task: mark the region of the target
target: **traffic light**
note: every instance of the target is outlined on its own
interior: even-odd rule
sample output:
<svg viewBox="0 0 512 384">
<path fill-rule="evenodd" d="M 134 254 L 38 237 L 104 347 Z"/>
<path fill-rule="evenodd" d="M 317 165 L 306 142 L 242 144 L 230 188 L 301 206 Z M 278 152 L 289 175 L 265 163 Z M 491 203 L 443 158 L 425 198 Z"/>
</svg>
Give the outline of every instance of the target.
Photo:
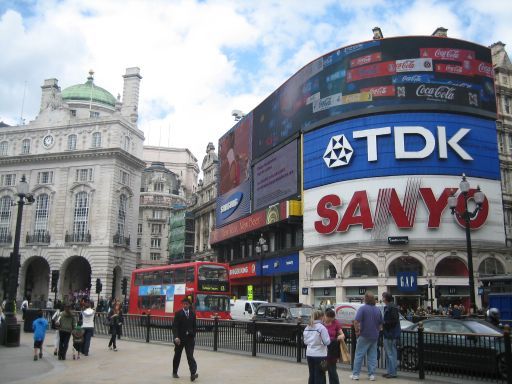
<svg viewBox="0 0 512 384">
<path fill-rule="evenodd" d="M 122 293 L 125 297 L 127 294 L 127 279 L 125 276 L 122 280 Z"/>
<path fill-rule="evenodd" d="M 102 284 L 100 278 L 97 278 L 96 281 L 96 294 L 100 294 L 102 291 Z"/>
<path fill-rule="evenodd" d="M 435 289 L 435 298 L 438 299 L 442 296 L 440 287 L 436 286 Z"/>
<path fill-rule="evenodd" d="M 59 270 L 52 270 L 51 279 L 51 292 L 55 292 L 54 293 L 58 291 L 58 290 Z"/>
<path fill-rule="evenodd" d="M 422 297 L 425 299 L 423 300 L 428 300 L 428 285 L 424 285 L 423 287 L 422 285 Z"/>
</svg>

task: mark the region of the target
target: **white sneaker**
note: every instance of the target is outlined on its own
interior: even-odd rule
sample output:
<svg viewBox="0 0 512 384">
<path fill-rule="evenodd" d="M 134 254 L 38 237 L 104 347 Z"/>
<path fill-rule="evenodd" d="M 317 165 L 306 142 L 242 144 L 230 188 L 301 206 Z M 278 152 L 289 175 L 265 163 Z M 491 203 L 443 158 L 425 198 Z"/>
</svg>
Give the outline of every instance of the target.
<svg viewBox="0 0 512 384">
<path fill-rule="evenodd" d="M 371 381 L 375 381 L 375 376 L 373 375 L 369 375 L 369 380 Z"/>
<path fill-rule="evenodd" d="M 349 376 L 351 380 L 359 380 L 359 376 L 357 375 L 352 374 Z"/>
</svg>

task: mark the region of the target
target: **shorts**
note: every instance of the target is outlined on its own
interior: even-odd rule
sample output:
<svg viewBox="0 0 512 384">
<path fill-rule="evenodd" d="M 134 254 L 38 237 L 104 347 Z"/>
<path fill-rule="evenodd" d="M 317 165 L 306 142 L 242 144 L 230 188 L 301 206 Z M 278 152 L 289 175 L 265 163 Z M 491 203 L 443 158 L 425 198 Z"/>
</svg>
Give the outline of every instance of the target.
<svg viewBox="0 0 512 384">
<path fill-rule="evenodd" d="M 38 349 L 42 348 L 43 342 L 45 340 L 34 340 L 34 349 Z"/>
</svg>

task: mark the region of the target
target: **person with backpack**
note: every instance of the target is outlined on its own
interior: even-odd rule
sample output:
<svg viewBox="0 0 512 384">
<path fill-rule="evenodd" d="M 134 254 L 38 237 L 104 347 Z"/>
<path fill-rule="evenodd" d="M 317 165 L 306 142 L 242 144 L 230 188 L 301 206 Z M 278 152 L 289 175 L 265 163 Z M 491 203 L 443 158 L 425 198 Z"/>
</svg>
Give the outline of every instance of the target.
<svg viewBox="0 0 512 384">
<path fill-rule="evenodd" d="M 385 305 L 384 309 L 383 324 L 383 340 L 386 358 L 387 373 L 382 376 L 386 378 L 397 378 L 397 344 L 399 340 L 401 331 L 398 306 L 394 303 L 392 295 L 388 292 L 384 292 L 382 295 L 382 299 Z"/>
</svg>

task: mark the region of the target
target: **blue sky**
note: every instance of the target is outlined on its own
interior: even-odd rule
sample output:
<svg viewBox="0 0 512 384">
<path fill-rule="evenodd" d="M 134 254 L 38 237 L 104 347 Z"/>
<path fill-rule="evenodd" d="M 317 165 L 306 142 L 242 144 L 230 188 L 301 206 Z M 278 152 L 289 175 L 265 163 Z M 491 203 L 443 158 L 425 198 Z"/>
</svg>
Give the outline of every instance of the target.
<svg viewBox="0 0 512 384">
<path fill-rule="evenodd" d="M 371 39 L 373 26 L 380 26 L 385 37 L 404 35 L 429 35 L 439 26 L 447 27 L 449 37 L 473 41 L 488 46 L 498 40 L 511 45 L 512 27 L 512 7 L 508 0 L 380 1 L 363 0 L 353 1 L 318 0 L 314 1 L 284 0 L 279 1 L 263 0 L 254 1 L 138 0 L 0 0 L 0 109 L 0 120 L 10 124 L 19 124 L 22 110 L 25 121 L 33 120 L 37 115 L 40 101 L 40 87 L 46 78 L 57 78 L 62 89 L 86 81 L 89 69 L 95 70 L 95 83 L 115 95 L 122 94 L 122 77 L 127 67 L 139 66 L 143 77 L 140 96 L 139 126 L 145 133 L 147 144 L 189 148 L 201 162 L 209 141 L 217 146 L 218 138 L 234 124 L 231 111 L 236 108 L 248 113 L 280 85 L 307 63 L 332 50 L 361 41 Z"/>
</svg>

